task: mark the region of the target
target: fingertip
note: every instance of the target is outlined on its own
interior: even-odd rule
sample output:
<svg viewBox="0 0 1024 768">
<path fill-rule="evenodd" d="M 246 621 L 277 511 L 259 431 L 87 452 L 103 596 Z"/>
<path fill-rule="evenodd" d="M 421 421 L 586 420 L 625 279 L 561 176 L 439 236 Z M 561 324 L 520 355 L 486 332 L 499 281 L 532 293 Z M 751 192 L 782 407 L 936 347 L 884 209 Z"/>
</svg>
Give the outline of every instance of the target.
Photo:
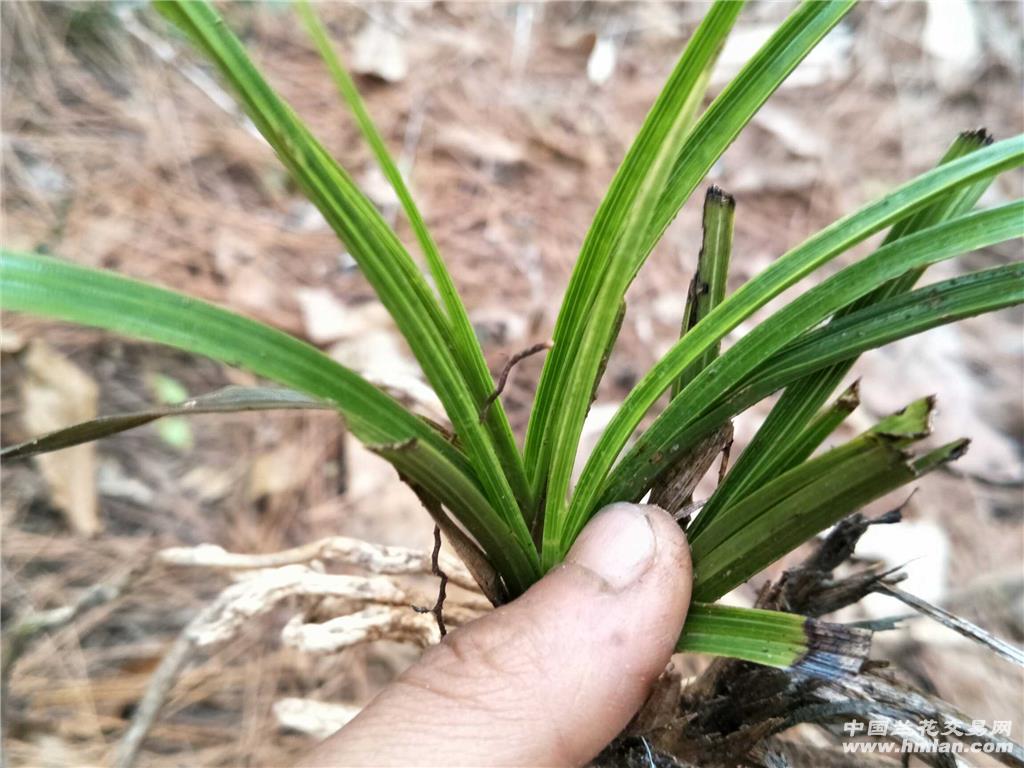
<svg viewBox="0 0 1024 768">
<path fill-rule="evenodd" d="M 685 590 L 687 605 L 692 587 L 693 569 L 690 549 L 685 531 L 669 513 L 658 505 L 639 505 L 644 509 L 659 545 L 659 567 L 665 568 L 681 590 Z"/>
</svg>

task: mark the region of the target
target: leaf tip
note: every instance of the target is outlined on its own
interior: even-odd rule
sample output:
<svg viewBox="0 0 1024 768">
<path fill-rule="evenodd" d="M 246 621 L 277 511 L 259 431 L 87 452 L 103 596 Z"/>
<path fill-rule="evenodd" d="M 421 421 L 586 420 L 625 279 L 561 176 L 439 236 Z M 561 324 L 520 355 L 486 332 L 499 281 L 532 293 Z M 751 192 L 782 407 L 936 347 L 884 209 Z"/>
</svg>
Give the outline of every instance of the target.
<svg viewBox="0 0 1024 768">
<path fill-rule="evenodd" d="M 932 429 L 932 417 L 936 404 L 936 395 L 930 395 L 911 403 L 904 408 L 879 422 L 871 431 L 878 435 L 900 441 L 915 441 L 928 436 Z"/>
<path fill-rule="evenodd" d="M 720 205 L 731 209 L 735 209 L 735 198 L 716 185 L 712 185 L 708 189 L 706 194 L 705 203 L 711 205 Z"/>
<path fill-rule="evenodd" d="M 857 378 L 837 399 L 837 406 L 844 412 L 849 413 L 855 410 L 860 404 L 860 387 L 861 379 Z"/>
<path fill-rule="evenodd" d="M 978 147 L 987 146 L 993 144 L 994 138 L 985 127 L 980 127 L 964 131 L 959 134 L 960 139 L 966 142 L 976 143 Z"/>
</svg>

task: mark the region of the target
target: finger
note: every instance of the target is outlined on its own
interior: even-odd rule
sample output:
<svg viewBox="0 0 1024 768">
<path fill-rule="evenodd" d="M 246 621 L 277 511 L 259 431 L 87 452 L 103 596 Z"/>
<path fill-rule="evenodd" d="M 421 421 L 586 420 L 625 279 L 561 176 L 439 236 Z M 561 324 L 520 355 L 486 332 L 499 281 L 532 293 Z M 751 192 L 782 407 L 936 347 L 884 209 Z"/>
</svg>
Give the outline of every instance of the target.
<svg viewBox="0 0 1024 768">
<path fill-rule="evenodd" d="M 681 630 L 690 596 L 691 564 L 684 535 L 667 513 L 656 507 L 617 503 L 603 510 L 586 526 L 563 565 L 553 570 L 516 601 L 448 635 L 364 709 L 359 716 L 307 758 L 306 765 L 573 766 L 591 759 L 626 726 L 667 664 Z"/>
</svg>

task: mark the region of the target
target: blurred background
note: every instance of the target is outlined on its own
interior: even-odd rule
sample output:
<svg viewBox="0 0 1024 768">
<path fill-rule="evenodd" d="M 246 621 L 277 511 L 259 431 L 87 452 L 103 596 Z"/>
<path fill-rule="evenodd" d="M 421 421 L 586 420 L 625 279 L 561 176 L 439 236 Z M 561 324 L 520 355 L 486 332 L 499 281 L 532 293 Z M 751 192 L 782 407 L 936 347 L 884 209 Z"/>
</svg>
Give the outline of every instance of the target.
<svg viewBox="0 0 1024 768">
<path fill-rule="evenodd" d="M 353 262 L 201 59 L 149 9 L 136 3 L 0 3 L 2 29 L 3 241 L 186 291 L 287 330 L 379 381 L 423 392 L 416 365 Z M 548 337 L 575 257 L 604 189 L 703 11 L 704 3 L 438 3 L 323 3 L 318 6 L 403 169 L 461 290 L 494 373 L 516 352 Z M 271 552 L 338 533 L 429 550 L 433 524 L 391 469 L 352 440 L 331 413 L 277 414 L 169 419 L 84 448 L 2 467 L 3 619 L 71 604 L 94 584 L 117 582 L 163 547 L 213 543 L 235 552 Z M 924 3 L 874 2 L 855 9 L 778 91 L 709 176 L 737 199 L 731 289 L 830 221 L 933 165 L 959 131 L 982 126 L 1001 139 L 1024 126 L 1020 4 L 937 0 Z M 910 570 L 909 591 L 947 606 L 1012 642 L 1024 641 L 1024 504 L 1021 310 L 1017 309 L 947 327 L 867 355 L 857 367 L 863 402 L 842 438 L 925 393 L 939 395 L 935 443 L 964 435 L 974 439 L 968 456 L 921 481 L 900 525 L 871 530 L 863 552 Z M 146 569 L 124 594 L 32 644 L 13 671 L 4 712 L 9 765 L 85 765 L 106 761 L 160 659 L 183 626 L 229 582 L 217 574 Z M 199 653 L 176 682 L 138 763 L 146 765 L 282 765 L 309 746 L 316 733 L 283 723 L 274 703 L 289 697 L 359 706 L 417 655 L 415 646 L 376 642 L 315 659 L 280 646 L 286 608 L 246 627 L 237 640 Z M 256 379 L 210 361 L 96 331 L 8 315 L 3 318 L 2 438 L 5 446 L 73 421 L 165 402 Z M 291 8 L 276 2 L 221 6 L 273 83 L 412 244 L 394 199 Z M 682 212 L 630 291 L 627 319 L 587 427 L 593 437 L 639 377 L 675 339 L 700 240 L 698 193 Z M 916 681 L 975 717 L 1024 724 L 1021 670 L 920 620 L 875 643 Z M 745 9 L 711 82 L 715 94 L 761 44 L 792 4 L 754 1 Z M 542 358 L 518 365 L 503 399 L 521 435 Z M 1018 243 L 980 252 L 930 269 L 927 281 L 1021 257 Z M 986 206 L 1021 195 L 1021 175 L 1007 173 L 985 195 Z M 770 406 L 764 403 L 737 421 L 738 446 L 748 439 Z M 730 597 L 750 604 L 760 579 Z M 903 613 L 891 600 L 868 615 Z"/>
</svg>

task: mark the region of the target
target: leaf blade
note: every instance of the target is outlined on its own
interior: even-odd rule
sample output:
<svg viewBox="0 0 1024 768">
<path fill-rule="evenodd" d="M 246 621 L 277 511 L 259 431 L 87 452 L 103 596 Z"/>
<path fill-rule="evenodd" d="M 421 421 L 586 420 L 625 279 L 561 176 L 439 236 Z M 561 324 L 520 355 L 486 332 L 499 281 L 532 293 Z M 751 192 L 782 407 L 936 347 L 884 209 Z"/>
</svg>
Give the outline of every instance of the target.
<svg viewBox="0 0 1024 768">
<path fill-rule="evenodd" d="M 502 571 L 512 589 L 524 589 L 536 579 L 536 553 L 531 544 L 527 550 L 500 535 L 508 526 L 479 489 L 469 461 L 438 432 L 353 371 L 345 368 L 313 347 L 275 329 L 197 299 L 123 277 L 34 254 L 0 251 L 0 295 L 5 310 L 26 312 L 105 329 L 194 352 L 252 372 L 328 402 L 341 411 L 354 435 L 367 444 L 401 444 L 416 441 L 415 459 L 398 455 L 399 469 L 433 493 L 449 501 L 456 515 L 498 563 L 511 561 L 513 570 Z"/>
<path fill-rule="evenodd" d="M 62 449 L 106 437 L 144 425 L 165 417 L 275 410 L 322 410 L 334 408 L 322 401 L 291 390 L 275 388 L 231 386 L 191 398 L 180 404 L 153 407 L 134 412 L 103 416 L 48 433 L 0 450 L 0 458 L 14 459 Z"/>
<path fill-rule="evenodd" d="M 663 143 L 672 125 L 688 122 L 692 115 L 687 105 L 693 103 L 694 93 L 702 93 L 707 81 L 704 74 L 713 64 L 742 7 L 742 3 L 717 0 L 691 39 L 650 111 L 596 212 L 565 294 L 552 337 L 554 342 L 541 374 L 528 427 L 524 452 L 528 475 L 537 496 L 549 472 L 548 463 L 552 452 L 550 422 L 559 411 L 559 399 L 575 362 L 578 340 L 586 323 L 586 315 L 599 288 L 634 199 L 647 176 L 653 160 L 651 152 Z"/>
<path fill-rule="evenodd" d="M 252 62 L 238 39 L 206 1 L 157 0 L 155 7 L 176 25 L 208 56 L 235 91 L 249 115 L 289 171 L 352 254 L 400 330 L 448 414 L 491 506 L 499 512 L 515 531 L 518 546 L 534 548 L 515 495 L 491 437 L 478 418 L 483 404 L 469 387 L 451 352 L 452 327 L 415 263 L 375 207 L 272 88 Z"/>
<path fill-rule="evenodd" d="M 616 458 L 644 414 L 684 368 L 756 310 L 800 279 L 853 245 L 951 189 L 975 181 L 1024 162 L 1024 136 L 997 143 L 924 174 L 833 224 L 778 259 L 769 267 L 730 296 L 667 353 L 633 389 L 598 443 L 581 477 L 574 503 L 574 515 L 587 516 Z M 659 420 L 663 422 L 680 398 L 676 398 Z"/>
<path fill-rule="evenodd" d="M 771 476 L 778 463 L 779 456 L 787 453 L 787 446 L 797 440 L 815 412 L 848 373 L 857 358 L 852 358 L 788 386 L 752 440 L 739 457 L 704 509 L 703 523 L 714 517 L 717 509 L 734 497 L 738 498 Z M 889 244 L 902 237 L 971 210 L 993 180 L 988 178 L 949 193 L 928 206 L 895 223 L 882 243 Z M 891 296 L 911 289 L 925 269 L 920 268 L 911 271 L 852 303 L 839 312 L 833 320 Z M 961 133 L 939 161 L 938 165 L 950 162 L 990 144 L 992 140 L 984 130 Z"/>
<path fill-rule="evenodd" d="M 477 401 L 485 403 L 493 388 L 493 383 L 481 348 L 463 303 L 438 248 L 403 176 L 372 119 L 356 85 L 328 37 L 327 32 L 308 0 L 301 0 L 296 6 L 309 34 L 332 76 L 338 90 L 370 147 L 384 175 L 396 193 L 425 258 L 445 309 L 452 332 L 452 349 L 461 370 Z M 529 506 L 528 486 L 522 460 L 503 406 L 499 401 L 487 407 L 486 422 L 500 459 L 517 497 Z"/>
</svg>

